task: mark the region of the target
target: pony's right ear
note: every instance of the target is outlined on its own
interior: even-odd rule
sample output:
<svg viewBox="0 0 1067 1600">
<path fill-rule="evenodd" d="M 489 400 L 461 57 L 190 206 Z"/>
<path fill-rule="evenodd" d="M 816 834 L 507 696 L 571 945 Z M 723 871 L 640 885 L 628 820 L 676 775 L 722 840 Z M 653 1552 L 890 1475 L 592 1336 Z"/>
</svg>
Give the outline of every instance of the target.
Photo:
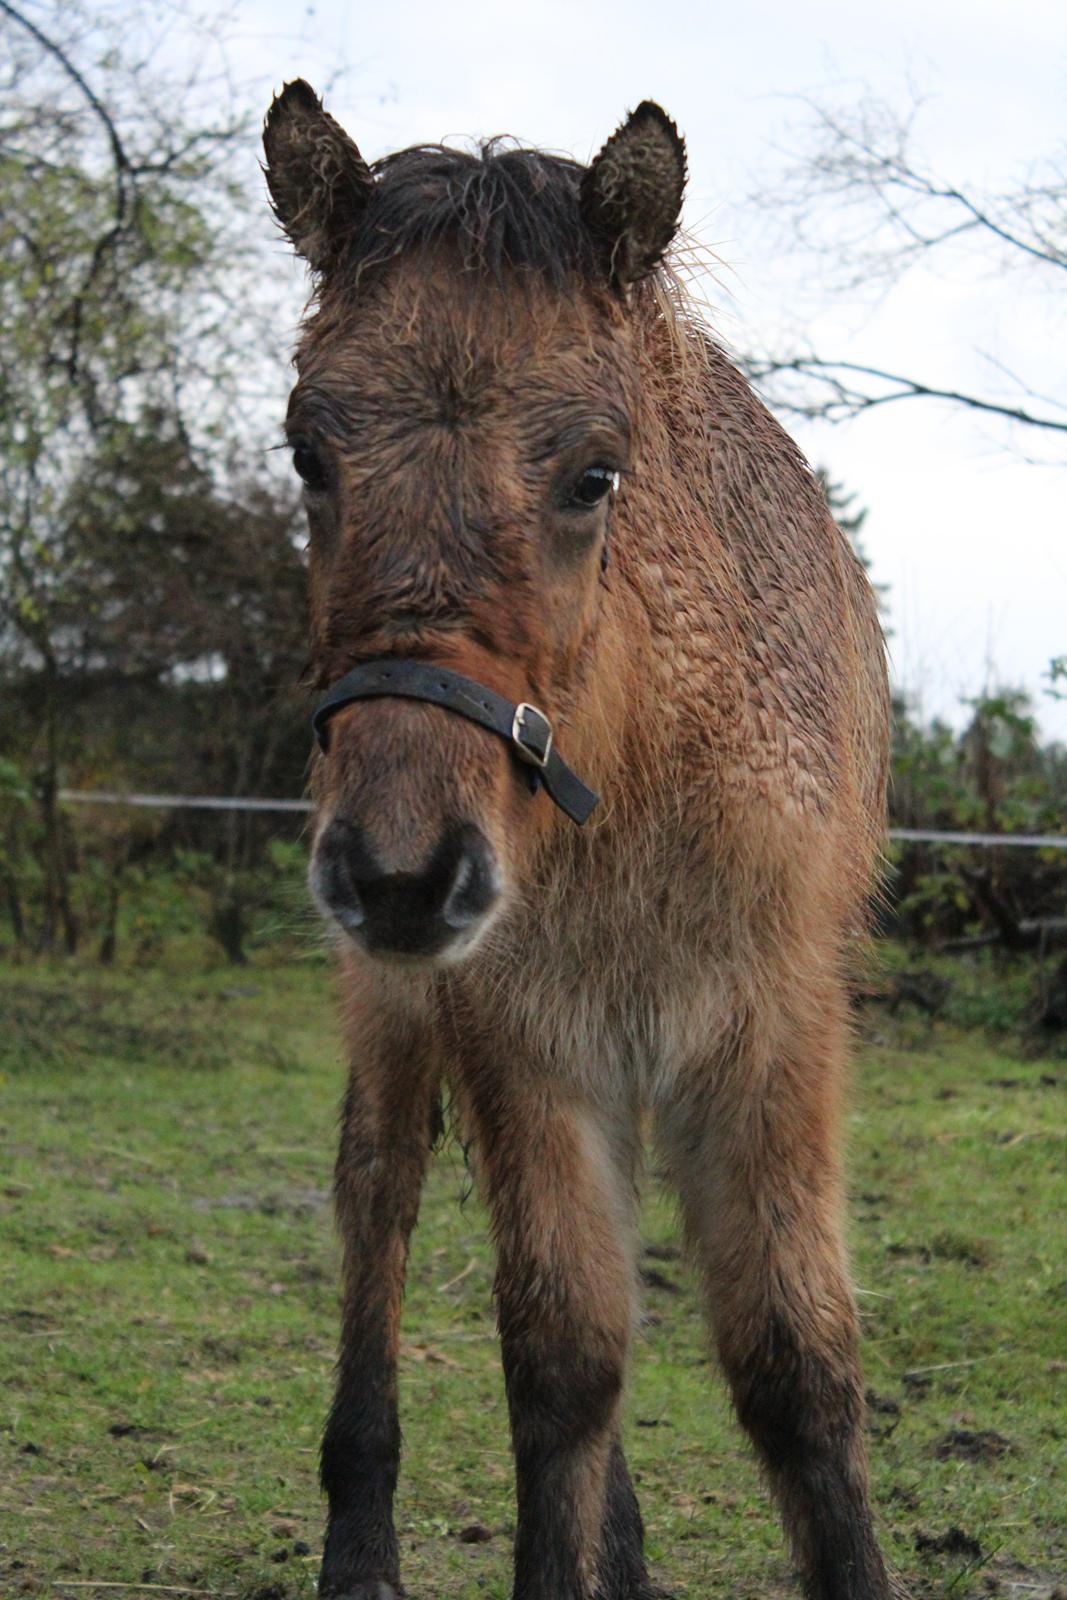
<svg viewBox="0 0 1067 1600">
<path fill-rule="evenodd" d="M 313 89 L 301 78 L 285 85 L 281 94 L 275 97 L 265 120 L 263 140 L 266 157 L 265 173 L 276 216 L 295 249 L 315 271 L 322 272 L 360 220 L 373 191 L 373 177 L 354 142 L 324 109 Z"/>
</svg>

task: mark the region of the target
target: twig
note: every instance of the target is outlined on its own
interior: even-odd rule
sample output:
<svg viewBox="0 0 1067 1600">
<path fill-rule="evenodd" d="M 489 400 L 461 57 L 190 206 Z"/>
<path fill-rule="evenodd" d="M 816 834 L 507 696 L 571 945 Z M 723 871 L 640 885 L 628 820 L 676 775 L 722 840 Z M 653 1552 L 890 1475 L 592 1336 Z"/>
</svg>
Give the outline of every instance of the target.
<svg viewBox="0 0 1067 1600">
<path fill-rule="evenodd" d="M 902 1375 L 905 1378 L 911 1378 L 935 1372 L 974 1365 L 987 1358 L 973 1358 L 969 1359 L 939 1364 L 909 1370 Z"/>
<path fill-rule="evenodd" d="M 476 1258 L 472 1258 L 464 1269 L 452 1279 L 438 1287 L 438 1292 L 444 1293 L 454 1287 L 467 1278 L 476 1267 L 478 1263 Z"/>
<path fill-rule="evenodd" d="M 158 1160 L 121 1148 L 108 1145 L 100 1145 L 95 1147 L 102 1153 L 114 1156 L 152 1167 L 158 1166 Z"/>
</svg>

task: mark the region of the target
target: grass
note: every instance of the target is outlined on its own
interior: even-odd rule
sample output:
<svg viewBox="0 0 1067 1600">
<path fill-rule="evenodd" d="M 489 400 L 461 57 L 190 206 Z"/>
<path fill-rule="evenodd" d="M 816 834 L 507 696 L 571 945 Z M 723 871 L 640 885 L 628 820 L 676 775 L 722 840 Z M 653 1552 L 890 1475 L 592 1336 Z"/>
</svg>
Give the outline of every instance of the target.
<svg viewBox="0 0 1067 1600">
<path fill-rule="evenodd" d="M 315 1457 L 334 1355 L 337 1255 L 327 1200 L 341 1068 L 325 968 L 316 963 L 271 965 L 265 959 L 240 973 L 101 972 L 55 964 L 0 968 L 3 1252 L 0 1279 L 0 1595 L 96 1600 L 197 1592 L 224 1600 L 310 1600 L 322 1534 Z M 874 1487 L 887 1550 L 917 1595 L 1041 1600 L 1063 1582 L 1064 1324 L 1062 1064 L 1008 1058 L 977 1038 L 905 1014 L 876 1021 L 863 1051 L 852 1123 L 852 1234 L 865 1328 Z M 407 1582 L 413 1596 L 489 1600 L 507 1596 L 513 1500 L 484 1221 L 455 1147 L 437 1157 L 416 1238 L 404 1328 L 402 1387 L 406 1443 L 399 1514 Z M 627 1409 L 627 1447 L 641 1494 L 654 1572 L 682 1597 L 759 1596 L 792 1592 L 777 1526 L 704 1347 L 700 1315 L 664 1197 L 651 1191 L 643 1219 L 652 1281 Z"/>
</svg>

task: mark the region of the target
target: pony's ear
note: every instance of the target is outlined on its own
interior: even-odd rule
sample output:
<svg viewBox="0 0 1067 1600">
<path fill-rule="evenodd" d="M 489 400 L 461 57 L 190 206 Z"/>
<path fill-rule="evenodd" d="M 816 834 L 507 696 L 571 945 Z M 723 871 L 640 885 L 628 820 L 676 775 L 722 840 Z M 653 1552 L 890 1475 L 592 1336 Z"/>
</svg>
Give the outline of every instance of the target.
<svg viewBox="0 0 1067 1600">
<path fill-rule="evenodd" d="M 322 271 L 359 222 L 373 190 L 373 176 L 355 144 L 322 106 L 313 89 L 302 79 L 286 84 L 281 94 L 275 97 L 265 120 L 263 140 L 266 157 L 265 173 L 276 216 L 295 249 L 315 271 Z"/>
<path fill-rule="evenodd" d="M 645 277 L 658 265 L 677 229 L 687 172 L 684 142 L 675 125 L 657 104 L 644 100 L 611 137 L 582 176 L 581 208 L 584 221 L 605 250 L 612 279 L 623 286 Z"/>
</svg>

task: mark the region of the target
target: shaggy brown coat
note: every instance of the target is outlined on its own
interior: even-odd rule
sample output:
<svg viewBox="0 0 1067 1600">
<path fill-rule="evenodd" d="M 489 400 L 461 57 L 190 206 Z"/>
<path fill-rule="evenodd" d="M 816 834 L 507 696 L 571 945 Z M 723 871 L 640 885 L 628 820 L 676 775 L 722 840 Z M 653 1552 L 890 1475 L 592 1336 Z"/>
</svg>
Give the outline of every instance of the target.
<svg viewBox="0 0 1067 1600">
<path fill-rule="evenodd" d="M 406 1255 L 443 1083 L 449 1086 L 492 1216 L 498 1259 L 496 1290 L 518 1480 L 517 1600 L 647 1600 L 639 1515 L 620 1446 L 619 1408 L 636 1313 L 635 1199 L 643 1121 L 650 1122 L 706 1283 L 710 1325 L 736 1404 L 776 1490 L 807 1594 L 820 1600 L 885 1600 L 890 1592 L 867 1505 L 855 1310 L 841 1243 L 840 1095 L 848 1043 L 845 963 L 862 928 L 883 830 L 888 725 L 884 651 L 870 587 L 799 452 L 681 302 L 661 258 L 675 229 L 686 167 L 680 138 L 658 107 L 642 105 L 588 169 L 526 150 L 408 151 L 369 168 L 305 84 L 292 84 L 273 105 L 265 132 L 269 182 L 280 221 L 316 273 L 316 300 L 301 339 L 287 429 L 309 491 L 313 676 L 324 687 L 359 662 L 388 654 L 443 665 L 548 713 L 568 761 L 603 797 L 582 831 L 531 790 L 502 741 L 444 710 L 401 700 L 367 700 L 338 711 L 314 778 L 318 807 L 313 884 L 337 921 L 351 1071 L 336 1178 L 346 1285 L 338 1388 L 322 1451 L 330 1517 L 320 1594 L 387 1600 L 401 1584 L 391 1509 L 399 1449 L 395 1370 Z M 493 867 L 492 907 L 447 950 L 420 962 L 367 953 L 350 842 L 357 834 L 381 884 L 416 883 L 449 828 L 476 829 Z M 585 505 L 588 471 L 621 472 L 621 489 Z"/>
</svg>

